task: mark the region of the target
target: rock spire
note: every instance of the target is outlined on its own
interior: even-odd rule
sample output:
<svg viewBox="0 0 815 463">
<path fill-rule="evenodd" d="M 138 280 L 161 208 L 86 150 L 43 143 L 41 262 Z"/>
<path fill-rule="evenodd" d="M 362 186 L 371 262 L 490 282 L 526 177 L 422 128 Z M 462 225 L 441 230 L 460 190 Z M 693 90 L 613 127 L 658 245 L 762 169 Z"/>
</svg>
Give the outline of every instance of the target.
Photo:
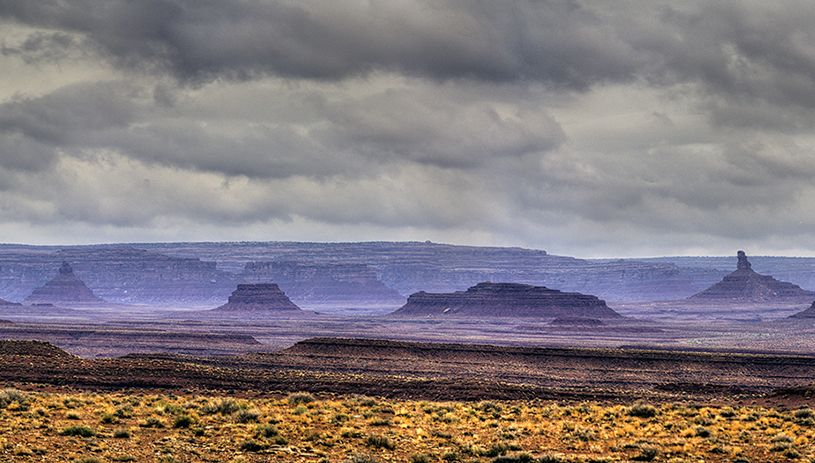
<svg viewBox="0 0 815 463">
<path fill-rule="evenodd" d="M 779 302 L 810 301 L 815 299 L 815 292 L 805 290 L 794 284 L 777 280 L 771 276 L 758 274 L 754 271 L 744 251 L 737 251 L 737 267 L 735 271 L 727 275 L 719 282 L 707 289 L 687 298 L 688 302 L 703 303 L 720 303 L 735 302 L 739 303 L 762 302 Z"/>
<path fill-rule="evenodd" d="M 95 295 L 85 284 L 85 283 L 74 275 L 73 269 L 67 261 L 63 260 L 57 276 L 43 285 L 34 289 L 30 295 L 23 302 L 24 305 L 42 304 L 50 304 L 60 307 L 88 307 L 109 306 L 111 304 Z"/>
</svg>

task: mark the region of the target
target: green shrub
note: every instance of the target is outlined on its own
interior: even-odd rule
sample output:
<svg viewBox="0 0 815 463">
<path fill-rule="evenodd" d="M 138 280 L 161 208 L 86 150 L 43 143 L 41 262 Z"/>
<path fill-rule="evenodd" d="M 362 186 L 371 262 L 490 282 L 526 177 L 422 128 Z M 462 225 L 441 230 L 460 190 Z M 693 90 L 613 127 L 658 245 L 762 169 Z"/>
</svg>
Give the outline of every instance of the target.
<svg viewBox="0 0 815 463">
<path fill-rule="evenodd" d="M 341 462 L 343 463 L 380 463 L 378 459 L 372 455 L 368 454 L 357 454 Z"/>
<path fill-rule="evenodd" d="M 165 426 L 163 422 L 159 419 L 155 417 L 149 417 L 143 422 L 139 424 L 140 427 L 153 428 L 164 428 Z"/>
<path fill-rule="evenodd" d="M 424 454 L 414 454 L 409 456 L 409 463 L 431 463 L 431 460 L 432 461 L 430 457 Z"/>
<path fill-rule="evenodd" d="M 0 409 L 4 409 L 8 407 L 12 402 L 17 402 L 21 405 L 27 404 L 28 400 L 28 394 L 22 391 L 15 389 L 5 389 L 0 391 Z"/>
<path fill-rule="evenodd" d="M 116 438 L 123 439 L 127 439 L 131 437 L 131 436 L 130 432 L 126 429 L 115 429 L 113 433 L 113 437 Z"/>
</svg>

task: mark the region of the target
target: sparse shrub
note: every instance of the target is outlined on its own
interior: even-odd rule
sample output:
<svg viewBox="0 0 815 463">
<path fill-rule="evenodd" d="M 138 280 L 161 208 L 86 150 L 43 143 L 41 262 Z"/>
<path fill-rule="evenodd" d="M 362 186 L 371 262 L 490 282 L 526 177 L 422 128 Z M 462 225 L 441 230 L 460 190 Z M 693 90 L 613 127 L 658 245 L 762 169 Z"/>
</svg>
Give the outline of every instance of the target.
<svg viewBox="0 0 815 463">
<path fill-rule="evenodd" d="M 261 414 L 260 410 L 256 408 L 250 409 L 243 409 L 239 410 L 235 416 L 235 419 L 240 423 L 244 423 L 255 422 L 259 421 Z"/>
<path fill-rule="evenodd" d="M 181 414 L 175 416 L 173 420 L 173 428 L 188 428 L 196 421 L 192 416 L 185 414 Z"/>
<path fill-rule="evenodd" d="M 460 457 L 458 453 L 453 451 L 449 451 L 444 453 L 441 457 L 443 461 L 450 462 L 455 462 L 460 460 Z"/>
<path fill-rule="evenodd" d="M 315 401 L 315 398 L 310 393 L 304 392 L 296 392 L 298 393 L 293 393 L 288 396 L 287 400 L 290 405 L 301 405 L 310 403 Z"/>
<path fill-rule="evenodd" d="M 243 451 L 254 452 L 258 452 L 269 448 L 269 445 L 263 442 L 259 442 L 252 439 L 247 439 L 241 444 L 240 449 Z"/>
<path fill-rule="evenodd" d="M 383 448 L 391 450 L 395 449 L 395 444 L 391 439 L 386 436 L 375 434 L 370 434 L 365 440 L 365 445 L 375 448 Z"/>
<path fill-rule="evenodd" d="M 293 409 L 291 413 L 295 415 L 301 415 L 305 414 L 308 410 L 307 408 L 301 405 L 299 405 L 294 410 Z"/>
<path fill-rule="evenodd" d="M 698 426 L 693 429 L 695 435 L 699 437 L 706 438 L 710 437 L 712 433 L 711 432 L 710 430 L 706 428 L 701 426 Z"/>
<path fill-rule="evenodd" d="M 86 437 L 94 437 L 97 433 L 95 430 L 87 426 L 79 425 L 72 425 L 64 428 L 60 431 L 61 435 L 71 436 Z"/>
<path fill-rule="evenodd" d="M 130 432 L 126 429 L 115 429 L 113 433 L 113 437 L 116 438 L 123 439 L 127 439 L 131 437 L 131 436 Z"/>
<path fill-rule="evenodd" d="M 221 414 L 222 415 L 230 415 L 238 411 L 242 408 L 239 402 L 231 398 L 222 398 L 212 402 L 207 402 L 199 408 L 200 414 L 205 415 Z"/>
<path fill-rule="evenodd" d="M 527 453 L 521 453 L 514 455 L 500 456 L 493 460 L 493 463 L 531 463 L 536 460 L 532 456 Z"/>
<path fill-rule="evenodd" d="M 137 458 L 133 456 L 128 454 L 123 454 L 125 455 L 121 455 L 112 457 L 113 460 L 119 462 L 132 462 L 137 461 Z"/>
<path fill-rule="evenodd" d="M 104 463 L 102 459 L 94 457 L 81 457 L 74 460 L 74 463 Z"/>
<path fill-rule="evenodd" d="M 424 454 L 411 454 L 408 459 L 409 463 L 431 463 L 431 460 L 432 461 L 430 457 Z"/>
<path fill-rule="evenodd" d="M 114 424 L 119 422 L 118 418 L 115 414 L 111 413 L 104 413 L 101 415 L 100 422 L 103 424 Z"/>
<path fill-rule="evenodd" d="M 552 455 L 544 455 L 538 459 L 538 463 L 563 463 L 563 460 L 556 456 Z"/>
<path fill-rule="evenodd" d="M 637 403 L 628 410 L 628 415 L 643 418 L 649 418 L 653 417 L 657 415 L 657 409 L 651 405 L 642 403 Z"/>
<path fill-rule="evenodd" d="M 490 457 L 495 457 L 506 454 L 510 449 L 509 445 L 504 442 L 500 442 L 494 444 L 488 449 L 484 453 L 485 456 Z"/>
<path fill-rule="evenodd" d="M 0 391 L 0 409 L 4 409 L 16 401 L 19 404 L 26 404 L 29 398 L 28 394 L 22 391 L 15 389 L 5 389 Z"/>
<path fill-rule="evenodd" d="M 152 428 L 164 428 L 166 424 L 159 419 L 155 417 L 149 417 L 143 422 L 139 423 L 139 427 Z"/>
<path fill-rule="evenodd" d="M 659 454 L 659 450 L 657 447 L 649 445 L 640 445 L 640 453 L 632 458 L 632 460 L 639 461 L 651 461 L 655 459 Z"/>
<path fill-rule="evenodd" d="M 256 427 L 255 432 L 255 437 L 266 438 L 270 438 L 275 437 L 279 435 L 279 430 L 275 425 L 271 424 L 263 424 Z"/>
<path fill-rule="evenodd" d="M 374 456 L 369 454 L 363 454 L 359 453 L 361 454 L 356 454 L 342 461 L 342 463 L 380 463 L 378 459 Z"/>
</svg>

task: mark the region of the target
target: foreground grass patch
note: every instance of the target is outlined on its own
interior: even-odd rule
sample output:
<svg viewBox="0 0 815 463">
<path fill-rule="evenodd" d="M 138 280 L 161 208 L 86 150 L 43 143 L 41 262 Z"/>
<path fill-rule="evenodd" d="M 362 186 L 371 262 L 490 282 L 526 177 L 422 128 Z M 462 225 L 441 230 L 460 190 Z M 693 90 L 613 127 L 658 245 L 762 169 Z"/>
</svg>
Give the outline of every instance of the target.
<svg viewBox="0 0 815 463">
<path fill-rule="evenodd" d="M 23 392 L 7 389 L 0 394 L 0 461 L 106 462 L 125 461 L 154 462 L 245 462 L 292 461 L 321 463 L 376 462 L 592 463 L 636 461 L 695 462 L 768 462 L 815 461 L 812 448 L 815 437 L 814 415 L 808 408 L 783 412 L 759 407 L 705 407 L 679 403 L 615 405 L 507 402 L 441 403 L 300 394 L 249 399 L 241 399 L 225 395 L 213 396 L 162 394 L 62 394 Z"/>
</svg>

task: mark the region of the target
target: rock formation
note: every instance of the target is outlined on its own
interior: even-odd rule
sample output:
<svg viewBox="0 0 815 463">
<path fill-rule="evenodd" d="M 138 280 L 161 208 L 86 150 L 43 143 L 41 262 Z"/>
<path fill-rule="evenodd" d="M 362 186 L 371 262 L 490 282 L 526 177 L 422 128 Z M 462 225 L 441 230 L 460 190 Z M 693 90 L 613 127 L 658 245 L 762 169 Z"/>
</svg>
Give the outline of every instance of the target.
<svg viewBox="0 0 815 463">
<path fill-rule="evenodd" d="M 805 310 L 797 313 L 788 318 L 805 319 L 815 319 L 815 302 L 813 302 L 811 306 Z"/>
<path fill-rule="evenodd" d="M 396 291 L 379 281 L 375 272 L 368 266 L 362 263 L 294 261 L 279 261 L 275 262 L 248 262 L 241 276 L 248 282 L 263 282 L 274 281 L 294 303 L 301 307 L 356 306 L 384 306 L 397 307 L 405 304 L 405 298 Z"/>
<path fill-rule="evenodd" d="M 391 314 L 395 316 L 418 317 L 470 317 L 485 318 L 502 317 L 506 318 L 531 317 L 548 319 L 562 317 L 605 318 L 617 318 L 622 317 L 606 305 L 605 301 L 594 296 L 577 293 L 566 293 L 544 287 L 513 283 L 504 283 L 482 282 L 464 291 L 449 293 L 427 293 L 422 291 L 412 294 L 404 306 Z"/>
<path fill-rule="evenodd" d="M 84 282 L 75 276 L 72 268 L 67 261 L 63 261 L 57 276 L 49 281 L 44 285 L 34 289 L 30 295 L 22 303 L 26 305 L 34 305 L 49 304 L 62 307 L 91 307 L 110 306 L 111 304 L 104 300 L 98 297 L 86 286 Z"/>
<path fill-rule="evenodd" d="M 236 289 L 228 299 L 227 303 L 215 309 L 207 311 L 214 314 L 257 317 L 269 314 L 292 313 L 298 313 L 302 310 L 290 300 L 282 290 L 274 283 L 264 283 L 260 284 L 238 284 Z"/>
<path fill-rule="evenodd" d="M 737 251 L 737 269 L 709 288 L 688 298 L 687 301 L 697 303 L 716 303 L 737 302 L 744 303 L 757 302 L 761 303 L 776 302 L 810 301 L 815 299 L 815 292 L 804 290 L 797 285 L 787 282 L 779 281 L 768 275 L 762 275 L 755 272 L 743 251 Z"/>
</svg>

